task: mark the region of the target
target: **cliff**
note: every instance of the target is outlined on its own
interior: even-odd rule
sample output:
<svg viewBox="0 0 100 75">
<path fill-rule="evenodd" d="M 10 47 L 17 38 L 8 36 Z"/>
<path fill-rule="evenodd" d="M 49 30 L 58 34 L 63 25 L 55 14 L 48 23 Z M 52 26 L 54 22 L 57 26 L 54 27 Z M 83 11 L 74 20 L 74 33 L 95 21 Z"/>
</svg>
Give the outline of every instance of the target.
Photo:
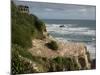
<svg viewBox="0 0 100 75">
<path fill-rule="evenodd" d="M 82 70 L 88 69 L 92 68 L 90 66 L 90 62 L 89 53 L 88 53 L 85 45 L 81 43 L 77 43 L 69 42 L 67 43 L 59 42 L 56 40 L 51 36 L 47 33 L 45 24 L 34 15 L 25 13 L 20 13 L 16 6 L 12 1 L 11 10 L 11 18 L 12 22 L 11 27 L 12 34 L 11 37 L 12 39 L 11 44 L 12 42 L 11 50 L 12 54 L 11 61 L 11 70 L 12 74 L 16 74 L 31 73 L 49 72 L 64 71 Z"/>
<path fill-rule="evenodd" d="M 48 41 L 48 38 L 47 38 L 44 40 L 35 39 L 32 41 L 33 47 L 29 49 L 29 52 L 34 56 L 38 56 L 50 59 L 54 59 L 58 57 L 65 58 L 67 58 L 74 59 L 76 63 L 79 68 L 77 69 L 90 69 L 90 65 L 89 60 L 91 58 L 88 57 L 87 50 L 85 45 L 81 43 L 65 43 L 56 41 L 58 46 L 59 47 L 56 51 L 49 48 L 47 48 L 49 47 L 45 45 L 50 42 L 51 41 L 53 41 L 49 39 Z"/>
</svg>

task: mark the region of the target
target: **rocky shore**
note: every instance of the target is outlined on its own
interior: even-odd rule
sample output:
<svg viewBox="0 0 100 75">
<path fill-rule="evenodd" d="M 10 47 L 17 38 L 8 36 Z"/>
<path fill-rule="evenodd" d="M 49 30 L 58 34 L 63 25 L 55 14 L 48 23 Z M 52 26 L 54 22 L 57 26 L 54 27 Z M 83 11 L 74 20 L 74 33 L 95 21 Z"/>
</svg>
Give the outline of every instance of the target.
<svg viewBox="0 0 100 75">
<path fill-rule="evenodd" d="M 11 15 L 12 23 L 12 42 L 11 50 L 12 54 L 11 61 L 11 73 L 14 74 L 32 73 L 50 72 L 67 71 L 83 70 L 87 70 L 92 68 L 90 67 L 95 67 L 95 65 L 91 65 L 91 59 L 90 58 L 89 52 L 88 52 L 86 47 L 85 44 L 81 43 L 67 42 L 69 43 L 59 42 L 53 37 L 49 35 L 46 29 L 45 23 L 38 19 L 35 15 L 24 13 L 19 12 L 16 5 L 12 2 L 12 10 L 11 8 L 12 16 Z M 93 63 L 95 63 L 95 61 L 92 62 Z"/>
<path fill-rule="evenodd" d="M 82 68 L 88 69 L 92 68 L 91 67 L 90 63 L 88 59 L 90 59 L 87 54 L 87 50 L 86 46 L 82 43 L 77 43 L 69 42 L 67 43 L 59 42 L 52 37 L 53 38 L 46 37 L 48 38 L 42 39 L 44 40 L 34 39 L 32 42 L 33 47 L 29 49 L 29 52 L 31 52 L 33 56 L 37 56 L 49 58 L 64 57 L 74 58 L 77 63 L 77 64 L 79 67 L 79 69 L 84 69 Z M 59 47 L 58 50 L 54 51 L 46 46 L 45 44 L 53 40 L 54 40 L 57 42 L 57 43 Z"/>
</svg>

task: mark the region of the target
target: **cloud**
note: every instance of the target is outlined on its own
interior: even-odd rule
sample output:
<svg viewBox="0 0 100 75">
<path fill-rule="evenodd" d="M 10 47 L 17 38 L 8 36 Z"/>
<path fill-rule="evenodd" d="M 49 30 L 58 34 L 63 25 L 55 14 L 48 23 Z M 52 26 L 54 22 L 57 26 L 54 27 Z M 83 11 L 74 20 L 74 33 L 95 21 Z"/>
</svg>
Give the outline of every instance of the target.
<svg viewBox="0 0 100 75">
<path fill-rule="evenodd" d="M 67 4 L 56 4 L 50 3 L 36 2 L 26 2 L 24 1 L 20 2 L 22 1 L 17 1 L 16 4 L 19 4 L 28 5 L 30 9 L 30 13 L 35 14 L 42 19 L 91 19 L 95 20 L 96 12 L 96 7 L 95 6 L 81 5 Z"/>
</svg>

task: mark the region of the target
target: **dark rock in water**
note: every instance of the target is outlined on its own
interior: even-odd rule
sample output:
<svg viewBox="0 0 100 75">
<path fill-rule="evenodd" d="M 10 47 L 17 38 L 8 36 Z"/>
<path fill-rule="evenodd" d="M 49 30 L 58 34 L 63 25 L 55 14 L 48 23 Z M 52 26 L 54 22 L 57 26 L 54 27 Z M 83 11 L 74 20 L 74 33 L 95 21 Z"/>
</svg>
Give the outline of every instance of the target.
<svg viewBox="0 0 100 75">
<path fill-rule="evenodd" d="M 66 27 L 64 25 L 60 25 L 59 27 Z"/>
<path fill-rule="evenodd" d="M 96 69 L 96 59 L 93 59 L 91 62 L 91 69 Z"/>
</svg>

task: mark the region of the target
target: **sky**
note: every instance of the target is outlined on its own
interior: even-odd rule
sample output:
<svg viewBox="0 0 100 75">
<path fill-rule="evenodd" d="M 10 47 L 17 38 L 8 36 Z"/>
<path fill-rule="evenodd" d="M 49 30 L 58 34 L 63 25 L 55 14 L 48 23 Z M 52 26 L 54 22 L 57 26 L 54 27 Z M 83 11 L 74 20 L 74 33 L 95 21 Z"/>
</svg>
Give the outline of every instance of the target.
<svg viewBox="0 0 100 75">
<path fill-rule="evenodd" d="M 18 5 L 25 5 L 29 6 L 29 9 L 31 14 L 35 14 L 37 16 L 41 19 L 76 19 L 91 20 L 95 20 L 96 18 L 96 6 L 86 5 L 80 5 L 68 4 L 64 4 L 50 3 L 39 2 L 27 1 L 20 1 L 14 0 L 15 4 Z"/>
</svg>

